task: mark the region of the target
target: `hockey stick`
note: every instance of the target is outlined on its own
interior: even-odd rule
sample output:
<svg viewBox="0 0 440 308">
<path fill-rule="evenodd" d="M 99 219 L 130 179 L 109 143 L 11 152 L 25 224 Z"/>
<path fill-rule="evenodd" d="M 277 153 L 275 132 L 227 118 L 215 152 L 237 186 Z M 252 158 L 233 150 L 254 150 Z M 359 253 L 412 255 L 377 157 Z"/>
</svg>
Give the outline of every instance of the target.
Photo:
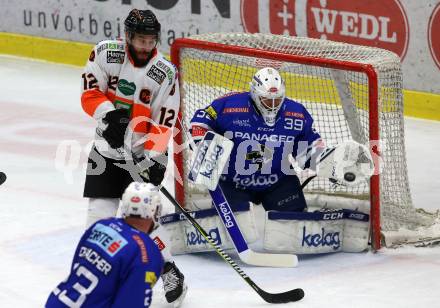
<svg viewBox="0 0 440 308">
<path fill-rule="evenodd" d="M 185 217 L 200 233 L 206 240 L 227 263 L 250 285 L 266 302 L 271 303 L 284 303 L 293 302 L 301 300 L 304 296 L 304 292 L 302 288 L 297 288 L 292 290 L 280 293 L 269 293 L 263 290 L 233 261 L 230 256 L 223 251 L 212 239 L 208 234 L 197 222 L 174 198 L 168 191 L 168 190 L 160 184 L 159 188 L 166 198 L 176 207 L 180 210 Z"/>
<path fill-rule="evenodd" d="M 231 258 L 228 254 L 227 254 L 214 242 L 210 236 L 198 223 L 175 199 L 162 184 L 157 187 L 162 193 L 174 206 L 180 210 L 185 217 L 200 233 L 215 250 L 237 273 L 268 303 L 285 303 L 299 301 L 304 297 L 304 293 L 303 289 L 299 288 L 280 293 L 269 293 L 260 288 Z M 118 152 L 125 157 L 127 157 L 127 151 L 122 147 L 117 149 Z M 133 163 L 137 163 L 140 161 L 133 155 Z"/>
</svg>

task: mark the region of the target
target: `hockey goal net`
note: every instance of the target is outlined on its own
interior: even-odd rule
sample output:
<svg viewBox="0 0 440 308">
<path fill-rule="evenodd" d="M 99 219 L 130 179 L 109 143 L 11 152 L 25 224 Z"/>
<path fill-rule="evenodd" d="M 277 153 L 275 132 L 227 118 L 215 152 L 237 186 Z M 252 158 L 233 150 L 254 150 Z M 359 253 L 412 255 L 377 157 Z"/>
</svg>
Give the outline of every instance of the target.
<svg viewBox="0 0 440 308">
<path fill-rule="evenodd" d="M 308 184 L 305 190 L 307 201 L 318 206 L 335 204 L 336 207 L 353 207 L 370 212 L 373 247 L 380 248 L 381 232 L 393 232 L 403 228 L 414 229 L 422 225 L 431 225 L 432 217 L 421 215 L 413 208 L 409 186 L 405 153 L 401 65 L 398 56 L 386 50 L 323 40 L 265 34 L 225 33 L 215 33 L 193 36 L 189 39 L 177 39 L 171 48 L 171 59 L 179 68 L 182 93 L 181 116 L 184 130 L 189 127 L 189 122 L 197 109 L 205 107 L 213 100 L 230 92 L 249 91 L 249 84 L 253 75 L 260 67 L 272 66 L 279 70 L 286 83 L 286 95 L 302 104 L 309 110 L 315 121 L 315 127 L 329 147 L 350 138 L 368 146 L 372 152 L 378 172 L 371 179 L 369 184 L 352 187 L 336 186 L 326 179 L 316 178 Z M 191 202 L 205 193 L 186 181 L 190 155 L 189 150 L 180 148 L 175 151 L 175 161 L 179 175 L 176 181 L 176 199 L 191 209 Z M 175 140 L 178 145 L 185 143 L 186 135 L 179 132 Z"/>
</svg>

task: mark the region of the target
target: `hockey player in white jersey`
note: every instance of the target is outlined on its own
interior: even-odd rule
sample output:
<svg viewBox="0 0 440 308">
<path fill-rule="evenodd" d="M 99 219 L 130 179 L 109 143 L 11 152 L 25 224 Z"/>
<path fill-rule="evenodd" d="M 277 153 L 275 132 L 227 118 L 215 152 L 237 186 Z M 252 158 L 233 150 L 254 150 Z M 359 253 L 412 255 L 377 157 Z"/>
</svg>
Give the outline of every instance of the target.
<svg viewBox="0 0 440 308">
<path fill-rule="evenodd" d="M 98 220 L 115 215 L 123 191 L 131 182 L 144 180 L 158 186 L 163 180 L 167 162 L 167 147 L 178 112 L 180 101 L 179 87 L 176 68 L 156 49 L 160 39 L 161 25 L 152 11 L 132 9 L 125 21 L 125 40 L 109 40 L 100 42 L 93 48 L 82 76 L 81 101 L 83 110 L 97 121 L 97 126 L 94 145 L 90 152 L 83 196 L 89 198 L 87 225 L 91 225 Z M 172 273 L 174 278 L 164 279 L 164 286 L 168 302 L 174 302 L 185 293 L 184 277 L 173 263 L 169 262 L 170 267 L 165 266 L 165 273 Z M 151 236 L 162 250 L 166 245 L 159 227 Z M 165 261 L 170 261 L 171 255 L 163 251 Z M 132 161 L 142 162 L 136 165 Z"/>
</svg>

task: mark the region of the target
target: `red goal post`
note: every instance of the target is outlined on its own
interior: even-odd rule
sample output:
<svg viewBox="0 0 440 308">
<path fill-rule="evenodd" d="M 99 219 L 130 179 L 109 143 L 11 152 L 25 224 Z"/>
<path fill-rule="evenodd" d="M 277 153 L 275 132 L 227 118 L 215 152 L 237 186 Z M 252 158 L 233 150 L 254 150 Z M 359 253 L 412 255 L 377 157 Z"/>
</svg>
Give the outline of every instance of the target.
<svg viewBox="0 0 440 308">
<path fill-rule="evenodd" d="M 313 39 L 260 34 L 230 33 L 221 33 L 195 36 L 191 38 L 177 39 L 171 47 L 171 60 L 179 69 L 182 95 L 180 116 L 187 129 L 194 110 L 207 106 L 212 99 L 232 91 L 246 91 L 253 73 L 268 63 L 278 68 L 286 82 L 286 89 L 295 88 L 288 96 L 306 105 L 319 127 L 317 129 L 323 137 L 336 143 L 349 138 L 353 138 L 357 134 L 366 136 L 366 140 L 355 140 L 362 143 L 369 143 L 377 170 L 379 170 L 380 156 L 379 142 L 381 132 L 391 139 L 394 133 L 403 127 L 403 111 L 400 61 L 395 54 L 381 49 Z M 375 172 L 368 187 L 355 191 L 341 189 L 333 191 L 329 182 L 318 180 L 305 191 L 306 195 L 360 199 L 365 199 L 369 204 L 373 249 L 379 249 L 381 245 L 381 201 L 389 202 L 385 185 L 390 185 L 381 181 L 382 175 Z M 186 179 L 186 172 L 189 156 L 186 150 L 175 149 L 174 158 L 176 166 L 176 199 L 182 204 L 187 204 L 190 186 Z M 400 190 L 409 192 L 406 170 L 406 161 L 404 157 L 398 161 L 404 168 L 404 185 Z M 184 143 L 185 135 L 181 131 L 180 123 L 176 124 L 178 131 L 175 137 L 175 144 L 180 145 Z M 396 118 L 399 122 L 396 129 L 381 130 L 380 125 L 392 125 Z M 393 174 L 385 178 L 394 186 L 401 176 Z M 394 69 L 391 82 L 388 73 L 382 74 L 380 64 L 385 70 Z M 401 203 L 398 208 L 412 207 L 410 195 L 409 200 Z M 350 121 L 356 122 L 351 117 L 358 117 L 357 128 L 350 127 Z M 391 123 L 386 122 L 388 111 L 393 113 Z M 392 159 L 385 159 L 384 171 Z M 403 134 L 398 136 L 399 142 L 404 143 Z M 343 102 L 343 95 L 348 96 L 348 103 Z M 383 107 L 391 100 L 393 105 Z M 379 79 L 386 75 L 387 80 Z M 380 112 L 385 114 L 381 119 Z M 399 148 L 405 148 L 403 143 Z"/>
</svg>

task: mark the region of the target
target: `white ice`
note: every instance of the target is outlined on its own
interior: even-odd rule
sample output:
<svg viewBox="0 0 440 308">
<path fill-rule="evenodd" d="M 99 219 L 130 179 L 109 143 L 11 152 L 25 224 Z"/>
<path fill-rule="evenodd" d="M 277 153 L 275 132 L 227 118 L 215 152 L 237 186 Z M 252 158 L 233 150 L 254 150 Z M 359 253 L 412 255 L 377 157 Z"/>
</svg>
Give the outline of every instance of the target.
<svg viewBox="0 0 440 308">
<path fill-rule="evenodd" d="M 84 165 L 94 129 L 94 122 L 81 109 L 79 95 L 82 72 L 80 68 L 1 56 L 0 61 L 0 171 L 7 173 L 8 179 L 0 188 L 0 307 L 42 307 L 51 290 L 67 275 L 73 251 L 85 225 L 87 202 L 82 196 L 84 177 Z M 300 257 L 299 267 L 291 269 L 259 268 L 238 263 L 259 286 L 269 292 L 279 292 L 302 286 L 306 294 L 302 301 L 284 305 L 294 307 L 440 307 L 440 248 L 407 248 L 383 249 L 375 254 L 370 252 L 357 254 L 340 253 L 331 255 L 308 257 Z M 182 307 L 270 307 L 215 253 L 176 256 L 176 261 L 186 277 L 190 289 Z M 440 149 L 440 122 L 406 118 L 406 144 L 411 190 L 415 206 L 433 211 L 439 209 L 440 167 L 438 160 Z M 160 281 L 154 289 L 153 307 L 171 307 L 165 302 Z M 59 158 L 65 155 L 57 149 L 61 143 L 73 145 L 73 150 L 64 163 Z"/>
</svg>

